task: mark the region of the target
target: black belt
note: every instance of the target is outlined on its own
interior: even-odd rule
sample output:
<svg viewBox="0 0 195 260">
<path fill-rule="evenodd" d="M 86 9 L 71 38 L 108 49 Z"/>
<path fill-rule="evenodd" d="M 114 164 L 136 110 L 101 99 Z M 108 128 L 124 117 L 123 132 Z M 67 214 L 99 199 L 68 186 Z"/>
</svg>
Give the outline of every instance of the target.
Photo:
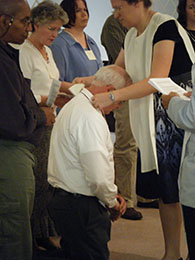
<svg viewBox="0 0 195 260">
<path fill-rule="evenodd" d="M 84 197 L 95 198 L 97 197 L 91 196 L 89 196 L 77 193 L 72 193 L 60 188 L 54 188 L 54 193 L 55 193 L 65 196 L 69 196 L 80 197 Z"/>
</svg>

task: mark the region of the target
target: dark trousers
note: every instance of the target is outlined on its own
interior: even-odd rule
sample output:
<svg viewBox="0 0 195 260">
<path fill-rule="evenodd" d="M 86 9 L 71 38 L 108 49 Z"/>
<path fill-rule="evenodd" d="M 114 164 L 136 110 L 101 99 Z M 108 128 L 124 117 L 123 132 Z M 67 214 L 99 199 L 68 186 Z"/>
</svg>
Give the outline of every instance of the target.
<svg viewBox="0 0 195 260">
<path fill-rule="evenodd" d="M 57 231 L 61 236 L 63 241 L 62 245 L 66 250 L 68 247 L 71 260 L 109 260 L 109 252 L 107 244 L 110 239 L 110 230 L 111 224 L 107 210 L 98 202 L 97 198 L 93 197 L 85 196 L 76 194 L 76 195 L 68 193 L 60 189 L 56 189 L 54 195 L 54 196 L 49 205 L 49 211 L 50 215 L 54 222 L 56 226 Z"/>
<path fill-rule="evenodd" d="M 195 208 L 193 208 L 182 205 L 183 214 L 184 218 L 184 222 L 187 239 L 188 248 L 189 252 L 189 259 L 191 260 L 195 260 Z"/>
</svg>

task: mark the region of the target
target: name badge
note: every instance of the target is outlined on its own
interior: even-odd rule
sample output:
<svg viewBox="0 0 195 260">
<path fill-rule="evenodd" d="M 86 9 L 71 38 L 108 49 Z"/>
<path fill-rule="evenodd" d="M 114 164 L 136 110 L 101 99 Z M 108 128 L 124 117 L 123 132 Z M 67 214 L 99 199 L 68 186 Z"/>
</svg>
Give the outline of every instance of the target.
<svg viewBox="0 0 195 260">
<path fill-rule="evenodd" d="M 89 60 L 96 60 L 96 58 L 92 50 L 85 50 L 85 52 Z"/>
</svg>

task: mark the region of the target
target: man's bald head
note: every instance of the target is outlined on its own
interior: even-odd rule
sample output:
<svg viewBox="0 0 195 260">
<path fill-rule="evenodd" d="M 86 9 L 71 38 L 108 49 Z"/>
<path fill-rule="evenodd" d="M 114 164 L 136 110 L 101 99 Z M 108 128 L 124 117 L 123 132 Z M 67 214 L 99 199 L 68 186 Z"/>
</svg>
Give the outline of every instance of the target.
<svg viewBox="0 0 195 260">
<path fill-rule="evenodd" d="M 25 0 L 0 0 L 0 15 L 6 15 L 13 16 L 13 17 L 19 12 L 22 5 L 25 5 L 23 4 L 28 2 Z"/>
</svg>

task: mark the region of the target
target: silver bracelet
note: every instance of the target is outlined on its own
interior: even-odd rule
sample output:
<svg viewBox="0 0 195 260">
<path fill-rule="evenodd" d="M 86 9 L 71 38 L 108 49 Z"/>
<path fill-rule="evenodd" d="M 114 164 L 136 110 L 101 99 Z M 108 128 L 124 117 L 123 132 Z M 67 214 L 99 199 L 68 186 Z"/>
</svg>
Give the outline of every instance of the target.
<svg viewBox="0 0 195 260">
<path fill-rule="evenodd" d="M 114 103 L 115 102 L 115 98 L 113 92 L 108 92 L 110 93 L 109 96 L 110 100 Z"/>
</svg>

